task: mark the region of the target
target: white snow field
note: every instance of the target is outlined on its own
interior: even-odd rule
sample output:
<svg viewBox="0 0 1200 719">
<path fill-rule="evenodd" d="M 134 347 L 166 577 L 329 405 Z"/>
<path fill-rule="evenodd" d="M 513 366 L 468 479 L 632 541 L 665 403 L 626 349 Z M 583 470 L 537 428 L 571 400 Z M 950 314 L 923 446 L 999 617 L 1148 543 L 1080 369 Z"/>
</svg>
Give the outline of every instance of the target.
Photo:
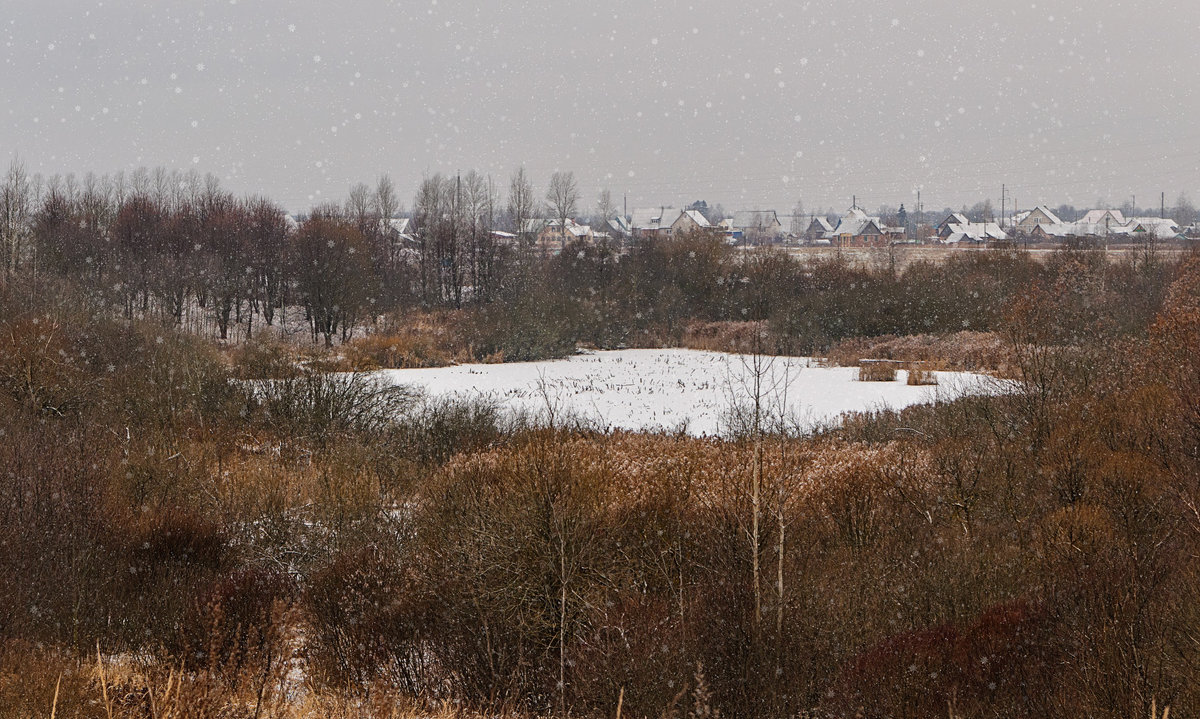
<svg viewBox="0 0 1200 719">
<path fill-rule="evenodd" d="M 761 358 L 760 371 L 755 372 L 753 356 L 684 349 L 639 349 L 587 352 L 566 359 L 523 363 L 462 365 L 430 369 L 385 370 L 381 373 L 393 383 L 423 387 L 428 395 L 466 399 L 480 397 L 492 399 L 502 410 L 547 420 L 552 411 L 556 420 L 580 418 L 602 428 L 653 431 L 683 431 L 696 436 L 724 434 L 730 427 L 730 407 L 746 404 L 753 395 L 754 376 L 760 377 L 764 404 L 777 414 L 782 407 L 788 420 L 806 429 L 836 423 L 843 413 L 884 408 L 898 409 L 915 404 L 951 399 L 969 393 L 999 392 L 998 381 L 985 375 L 937 371 L 937 386 L 908 386 L 902 369 L 893 382 L 860 382 L 857 367 L 819 367 L 814 359 L 799 357 Z"/>
</svg>

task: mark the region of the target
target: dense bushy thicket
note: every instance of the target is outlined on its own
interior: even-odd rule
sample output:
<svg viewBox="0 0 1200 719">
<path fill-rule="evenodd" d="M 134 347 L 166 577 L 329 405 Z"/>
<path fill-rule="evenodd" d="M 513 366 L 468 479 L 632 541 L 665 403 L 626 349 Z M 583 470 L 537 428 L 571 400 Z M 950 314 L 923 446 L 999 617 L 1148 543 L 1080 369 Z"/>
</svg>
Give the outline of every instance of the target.
<svg viewBox="0 0 1200 719">
<path fill-rule="evenodd" d="M 417 490 L 416 510 L 405 521 L 333 557 L 313 579 L 316 619 L 330 633 L 312 637 L 313 663 L 323 681 L 338 685 L 381 681 L 424 696 L 542 712 L 611 715 L 619 702 L 633 716 L 654 715 L 685 700 L 696 665 L 702 666 L 711 704 L 735 716 L 961 716 L 1135 716 L 1166 705 L 1183 712 L 1200 701 L 1194 644 L 1200 576 L 1192 559 L 1200 544 L 1196 515 L 1197 369 L 1194 353 L 1200 332 L 1200 267 L 1192 266 L 1176 284 L 1148 338 L 1122 343 L 1064 342 L 1076 321 L 1053 293 L 1030 293 L 1007 309 L 1006 328 L 1023 391 L 860 417 L 827 436 L 803 440 L 753 436 L 741 442 L 542 431 L 451 460 Z"/>
<path fill-rule="evenodd" d="M 155 716 L 165 700 L 198 716 L 328 715 L 331 696 L 351 714 L 389 715 L 397 702 L 535 714 L 649 716 L 717 709 L 729 716 L 1040 716 L 1144 717 L 1153 703 L 1185 714 L 1197 706 L 1200 507 L 1200 267 L 1145 254 L 1113 262 L 1094 252 L 1064 251 L 1039 264 L 1021 253 L 969 252 L 897 273 L 831 262 L 805 266 L 778 252 L 742 254 L 706 237 L 685 237 L 616 254 L 602 247 L 520 259 L 483 301 L 447 311 L 465 352 L 522 359 L 566 351 L 580 341 L 607 346 L 723 336 L 756 349 L 805 350 L 852 337 L 991 330 L 1020 391 L 853 418 L 838 430 L 805 439 L 749 431 L 736 441 L 500 426 L 494 407 L 440 403 L 354 375 L 330 374 L 280 361 L 265 344 L 227 354 L 145 311 L 162 297 L 139 289 L 116 306 L 102 285 L 71 273 L 10 276 L 0 292 L 0 702 L 16 717 L 44 712 L 61 674 L 63 714 Z M 338 219 L 324 218 L 345 256 L 359 241 Z M 114 673 L 115 699 L 97 666 Z M 377 274 L 365 291 L 394 282 Z"/>
</svg>

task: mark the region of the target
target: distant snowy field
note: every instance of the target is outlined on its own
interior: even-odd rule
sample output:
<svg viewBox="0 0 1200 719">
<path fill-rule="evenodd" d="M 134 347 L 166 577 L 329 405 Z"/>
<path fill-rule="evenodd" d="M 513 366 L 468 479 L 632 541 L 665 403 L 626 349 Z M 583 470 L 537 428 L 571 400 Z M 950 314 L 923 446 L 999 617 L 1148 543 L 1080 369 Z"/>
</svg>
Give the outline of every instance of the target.
<svg viewBox="0 0 1200 719">
<path fill-rule="evenodd" d="M 938 386 L 908 386 L 905 371 L 898 371 L 894 382 L 859 382 L 857 368 L 819 367 L 813 359 L 797 357 L 768 358 L 756 373 L 750 356 L 684 349 L 592 351 L 561 360 L 525 363 L 460 365 L 446 368 L 387 370 L 382 373 L 393 383 L 423 387 L 429 395 L 462 398 L 488 397 L 506 411 L 546 418 L 551 409 L 557 419 L 579 418 L 609 429 L 684 431 L 695 436 L 723 434 L 729 427 L 730 407 L 746 403 L 753 394 L 754 377 L 760 376 L 763 400 L 775 413 L 782 407 L 789 419 L 807 428 L 836 423 L 844 413 L 883 408 L 895 409 L 973 393 L 997 392 L 997 382 L 990 377 L 967 373 L 937 372 Z"/>
</svg>

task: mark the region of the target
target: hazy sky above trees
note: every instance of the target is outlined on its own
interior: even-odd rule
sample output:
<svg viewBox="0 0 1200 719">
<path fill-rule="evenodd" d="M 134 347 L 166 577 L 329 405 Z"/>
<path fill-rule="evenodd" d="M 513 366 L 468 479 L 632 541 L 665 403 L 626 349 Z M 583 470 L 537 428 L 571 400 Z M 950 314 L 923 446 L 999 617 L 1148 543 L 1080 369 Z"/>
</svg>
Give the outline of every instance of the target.
<svg viewBox="0 0 1200 719">
<path fill-rule="evenodd" d="M 1200 101 L 1195 88 L 1200 4 L 1180 2 L 880 0 L 745 1 L 545 0 L 486 2 L 451 0 L 324 2 L 6 0 L 0 24 L 0 160 L 19 155 L 36 173 L 109 172 L 146 165 L 216 174 L 235 193 L 264 193 L 296 212 L 322 200 L 343 198 L 352 183 L 390 172 L 408 206 L 423 173 L 480 170 L 504 187 L 513 168 L 525 164 L 541 196 L 553 170 L 574 170 L 589 210 L 603 186 L 633 206 L 681 205 L 700 198 L 733 209 L 769 207 L 788 212 L 798 197 L 810 208 L 846 208 L 855 194 L 864 206 L 914 204 L 917 186 L 928 210 L 991 198 L 999 209 L 1001 182 L 1020 203 L 1120 204 L 1136 193 L 1139 205 L 1157 205 L 1158 193 L 1200 195 Z"/>
</svg>

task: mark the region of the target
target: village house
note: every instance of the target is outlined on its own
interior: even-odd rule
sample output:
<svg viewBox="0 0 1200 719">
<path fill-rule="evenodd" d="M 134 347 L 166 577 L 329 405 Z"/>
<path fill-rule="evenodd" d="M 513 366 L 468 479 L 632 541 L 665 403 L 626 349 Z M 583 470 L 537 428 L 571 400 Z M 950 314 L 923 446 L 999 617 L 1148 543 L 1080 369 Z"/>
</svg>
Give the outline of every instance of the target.
<svg viewBox="0 0 1200 719">
<path fill-rule="evenodd" d="M 735 234 L 740 233 L 743 240 L 753 243 L 764 242 L 774 242 L 785 236 L 785 230 L 775 210 L 745 210 L 735 212 L 731 222 L 731 227 Z"/>
<path fill-rule="evenodd" d="M 1131 218 L 1126 225 L 1113 233 L 1117 235 L 1124 235 L 1134 240 L 1143 241 L 1147 239 L 1163 240 L 1186 239 L 1177 223 L 1168 218 L 1141 217 L 1139 218 Z"/>
<path fill-rule="evenodd" d="M 833 232 L 834 227 L 826 218 L 822 217 L 813 216 L 808 226 L 803 235 L 804 241 L 810 244 L 829 244 L 828 236 Z"/>
<path fill-rule="evenodd" d="M 890 228 L 884 225 L 879 217 L 868 216 L 861 208 L 852 207 L 841 219 L 836 227 L 825 236 L 833 244 L 840 247 L 876 247 L 885 246 L 903 237 L 903 228 Z"/>
<path fill-rule="evenodd" d="M 631 226 L 628 218 L 624 216 L 618 216 L 607 221 L 607 233 L 613 237 L 619 239 L 628 239 L 632 234 Z"/>
<path fill-rule="evenodd" d="M 681 234 L 698 231 L 715 229 L 699 210 L 684 210 L 666 207 L 661 208 L 635 209 L 630 224 L 633 237 L 641 239 L 657 238 L 662 239 Z"/>
<path fill-rule="evenodd" d="M 670 226 L 670 234 L 674 235 L 714 229 L 708 221 L 698 210 L 683 210 Z"/>
<path fill-rule="evenodd" d="M 1060 218 L 1052 212 L 1048 206 L 1040 205 L 1031 210 L 1019 213 L 1013 216 L 1014 227 L 1017 232 L 1024 233 L 1032 233 L 1035 227 L 1039 225 L 1060 225 L 1064 224 Z"/>
<path fill-rule="evenodd" d="M 631 234 L 636 239 L 666 238 L 670 233 L 672 224 L 682 211 L 677 209 L 664 207 L 656 208 L 638 208 L 633 210 L 630 220 Z"/>
<path fill-rule="evenodd" d="M 935 233 L 938 238 L 946 238 L 950 233 L 948 229 L 951 224 L 964 225 L 969 224 L 969 220 L 963 213 L 952 213 L 935 226 Z"/>
<path fill-rule="evenodd" d="M 1127 221 L 1121 210 L 1099 209 L 1095 209 L 1087 212 L 1078 222 L 1082 224 L 1110 227 L 1117 227 L 1126 225 Z"/>
<path fill-rule="evenodd" d="M 938 237 L 943 244 L 953 244 L 964 242 L 981 244 L 991 242 L 1001 242 L 1008 239 L 1008 235 L 997 223 L 985 222 L 976 223 L 969 222 L 965 223 L 952 223 L 945 225 Z"/>
</svg>

